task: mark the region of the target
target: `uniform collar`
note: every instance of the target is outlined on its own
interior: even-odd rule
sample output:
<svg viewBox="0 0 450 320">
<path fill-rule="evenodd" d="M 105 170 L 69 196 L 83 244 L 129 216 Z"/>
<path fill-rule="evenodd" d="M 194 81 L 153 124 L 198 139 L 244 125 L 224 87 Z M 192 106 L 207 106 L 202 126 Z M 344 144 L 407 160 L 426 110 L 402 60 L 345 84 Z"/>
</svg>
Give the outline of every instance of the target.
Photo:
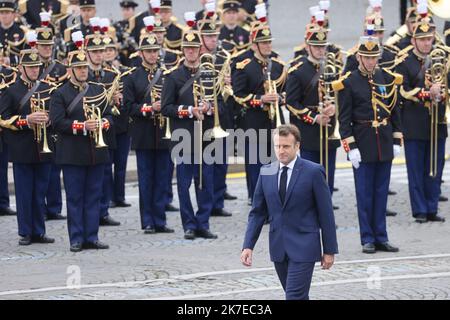
<svg viewBox="0 0 450 320">
<path fill-rule="evenodd" d="M 419 53 L 414 47 L 413 52 L 419 62 L 422 62 L 426 60 L 426 55 L 424 55 L 420 53 Z"/>
<path fill-rule="evenodd" d="M 268 59 L 266 59 L 262 58 L 259 54 L 255 52 L 254 56 L 257 62 L 266 68 L 267 64 Z"/>
<path fill-rule="evenodd" d="M 77 90 L 81 92 L 83 89 L 83 87 L 78 83 L 76 83 L 72 80 L 74 79 L 70 79 L 69 81 L 72 86 L 73 87 Z"/>
<path fill-rule="evenodd" d="M 364 70 L 362 70 L 359 66 L 358 69 L 360 73 L 363 77 L 372 78 L 374 77 L 376 71 L 376 67 L 373 71 L 374 72 L 368 72 Z"/>
<path fill-rule="evenodd" d="M 143 67 L 145 71 L 153 73 L 155 72 L 157 68 L 157 64 L 152 65 L 154 66 L 147 64 L 147 63 L 143 61 L 142 63 L 142 67 Z"/>
<path fill-rule="evenodd" d="M 307 59 L 313 66 L 317 68 L 320 67 L 320 61 L 316 59 L 310 55 L 308 55 Z"/>
<path fill-rule="evenodd" d="M 192 74 L 194 74 L 198 72 L 199 66 L 195 67 L 193 67 L 187 66 L 184 62 L 184 67 Z"/>
</svg>

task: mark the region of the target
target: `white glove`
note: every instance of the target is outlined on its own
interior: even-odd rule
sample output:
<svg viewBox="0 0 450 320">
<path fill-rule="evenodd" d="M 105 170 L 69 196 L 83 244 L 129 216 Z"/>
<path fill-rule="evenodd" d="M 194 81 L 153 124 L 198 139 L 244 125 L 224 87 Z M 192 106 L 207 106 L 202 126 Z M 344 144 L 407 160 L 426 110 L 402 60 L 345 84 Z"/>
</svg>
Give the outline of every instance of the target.
<svg viewBox="0 0 450 320">
<path fill-rule="evenodd" d="M 354 168 L 357 169 L 359 168 L 361 160 L 361 155 L 359 149 L 353 149 L 349 151 L 348 156 L 349 160 L 351 161 Z"/>
<path fill-rule="evenodd" d="M 401 151 L 401 147 L 398 145 L 394 144 L 393 146 L 393 150 L 394 158 L 396 158 L 400 155 Z"/>
</svg>

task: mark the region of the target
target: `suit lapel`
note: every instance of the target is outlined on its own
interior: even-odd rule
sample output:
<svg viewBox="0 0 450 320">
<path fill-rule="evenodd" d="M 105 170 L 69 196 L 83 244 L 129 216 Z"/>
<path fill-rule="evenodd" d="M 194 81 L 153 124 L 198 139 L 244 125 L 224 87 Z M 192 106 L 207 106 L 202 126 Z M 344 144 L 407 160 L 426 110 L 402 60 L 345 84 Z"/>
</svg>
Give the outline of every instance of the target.
<svg viewBox="0 0 450 320">
<path fill-rule="evenodd" d="M 300 174 L 300 170 L 302 165 L 302 161 L 300 157 L 297 157 L 297 159 L 294 165 L 293 172 L 292 172 L 287 191 L 284 204 L 283 205 L 283 209 L 284 207 L 288 201 L 298 178 Z"/>
</svg>

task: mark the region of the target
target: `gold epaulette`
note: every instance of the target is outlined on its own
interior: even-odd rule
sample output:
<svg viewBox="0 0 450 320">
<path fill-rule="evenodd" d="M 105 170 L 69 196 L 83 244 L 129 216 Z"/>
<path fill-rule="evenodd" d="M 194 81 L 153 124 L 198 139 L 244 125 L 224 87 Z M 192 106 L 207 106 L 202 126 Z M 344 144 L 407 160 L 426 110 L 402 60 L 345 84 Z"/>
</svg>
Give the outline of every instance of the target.
<svg viewBox="0 0 450 320">
<path fill-rule="evenodd" d="M 60 14 L 65 15 L 67 14 L 68 8 L 70 4 L 69 1 L 65 0 L 60 0 Z"/>
<path fill-rule="evenodd" d="M 236 52 L 232 55 L 232 59 L 233 59 L 239 56 L 248 51 L 248 49 L 244 49 Z"/>
<path fill-rule="evenodd" d="M 398 52 L 397 56 L 401 56 L 406 55 L 415 47 L 412 45 L 410 45 L 406 47 Z"/>
<path fill-rule="evenodd" d="M 345 79 L 346 79 L 350 76 L 351 72 L 352 71 L 348 71 L 345 75 L 341 76 L 338 80 L 332 82 L 332 87 L 335 92 L 337 92 L 343 90 L 345 86 L 344 85 L 343 83 Z"/>
<path fill-rule="evenodd" d="M 403 75 L 400 74 L 392 71 L 387 68 L 382 68 L 382 70 L 383 70 L 393 77 L 394 77 L 394 84 L 397 85 L 401 85 L 403 82 Z"/>
<path fill-rule="evenodd" d="M 353 55 L 357 52 L 358 48 L 358 45 L 353 46 L 355 47 L 350 48 L 347 52 L 347 56 Z"/>
<path fill-rule="evenodd" d="M 390 45 L 386 44 L 384 45 L 383 46 L 383 47 L 392 53 L 397 54 L 398 54 L 400 50 L 399 49 L 399 48 L 393 45 Z"/>
<path fill-rule="evenodd" d="M 133 53 L 129 56 L 129 59 L 133 59 L 138 57 L 139 56 L 139 52 L 141 51 L 137 51 Z"/>
<path fill-rule="evenodd" d="M 173 49 L 168 48 L 164 49 L 168 52 L 174 53 L 175 54 L 179 56 L 183 54 L 181 51 Z"/>
<path fill-rule="evenodd" d="M 236 69 L 240 70 L 244 69 L 246 65 L 248 65 L 251 61 L 251 59 L 249 58 L 246 59 L 236 64 Z"/>
<path fill-rule="evenodd" d="M 277 57 L 272 57 L 271 60 L 279 63 L 283 66 L 286 66 L 286 63 Z"/>
<path fill-rule="evenodd" d="M 296 64 L 290 68 L 289 67 L 288 73 L 289 75 L 292 71 L 293 72 L 299 68 L 303 63 L 303 62 L 303 61 Z"/>
<path fill-rule="evenodd" d="M 18 9 L 20 14 L 22 15 L 26 14 L 27 10 L 27 4 L 28 0 L 20 0 L 18 4 Z"/>
<path fill-rule="evenodd" d="M 175 66 L 169 69 L 165 70 L 163 74 L 166 75 L 170 74 L 172 72 L 178 68 L 178 65 Z"/>
<path fill-rule="evenodd" d="M 107 67 L 103 69 L 104 71 L 113 73 L 117 75 L 120 75 L 120 71 L 114 68 L 111 68 Z"/>
<path fill-rule="evenodd" d="M 294 47 L 294 53 L 300 51 L 302 51 L 306 46 L 304 43 L 298 46 Z"/>
</svg>

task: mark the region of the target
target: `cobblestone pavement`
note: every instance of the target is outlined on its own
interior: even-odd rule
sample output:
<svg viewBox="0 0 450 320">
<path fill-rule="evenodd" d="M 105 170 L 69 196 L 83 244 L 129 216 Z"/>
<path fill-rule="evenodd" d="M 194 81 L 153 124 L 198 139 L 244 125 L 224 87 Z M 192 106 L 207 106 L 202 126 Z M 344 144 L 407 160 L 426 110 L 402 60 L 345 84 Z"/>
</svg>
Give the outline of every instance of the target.
<svg viewBox="0 0 450 320">
<path fill-rule="evenodd" d="M 137 184 L 127 184 L 127 198 L 134 206 L 126 209 L 111 209 L 110 214 L 122 222 L 122 226 L 101 228 L 100 238 L 111 246 L 110 250 L 70 253 L 69 248 L 66 221 L 51 221 L 47 223 L 47 233 L 56 238 L 56 243 L 49 245 L 36 244 L 28 247 L 19 247 L 15 217 L 0 217 L 0 299 L 245 299 L 283 299 L 283 294 L 268 256 L 267 227 L 263 232 L 255 250 L 253 268 L 245 268 L 238 262 L 249 208 L 246 202 L 245 178 L 228 179 L 229 192 L 240 197 L 238 201 L 226 201 L 226 207 L 235 214 L 230 218 L 211 218 L 211 229 L 220 236 L 217 240 L 184 241 L 179 213 L 168 213 L 168 225 L 175 228 L 176 234 L 145 235 L 139 228 Z M 394 166 L 391 188 L 399 193 L 389 198 L 389 207 L 398 212 L 398 216 L 388 218 L 390 240 L 401 248 L 399 254 L 379 253 L 372 255 L 361 254 L 355 204 L 353 179 L 351 170 L 341 169 L 336 172 L 338 190 L 333 201 L 341 208 L 335 212 L 338 227 L 338 238 L 340 250 L 336 264 L 331 271 L 324 271 L 317 266 L 311 290 L 311 299 L 447 299 L 450 291 L 450 222 L 418 225 L 411 219 L 407 189 L 406 169 L 402 166 Z M 450 192 L 450 170 L 446 170 L 444 177 L 443 193 L 448 196 Z M 450 203 L 441 203 L 440 210 L 443 215 L 449 217 Z"/>
</svg>

